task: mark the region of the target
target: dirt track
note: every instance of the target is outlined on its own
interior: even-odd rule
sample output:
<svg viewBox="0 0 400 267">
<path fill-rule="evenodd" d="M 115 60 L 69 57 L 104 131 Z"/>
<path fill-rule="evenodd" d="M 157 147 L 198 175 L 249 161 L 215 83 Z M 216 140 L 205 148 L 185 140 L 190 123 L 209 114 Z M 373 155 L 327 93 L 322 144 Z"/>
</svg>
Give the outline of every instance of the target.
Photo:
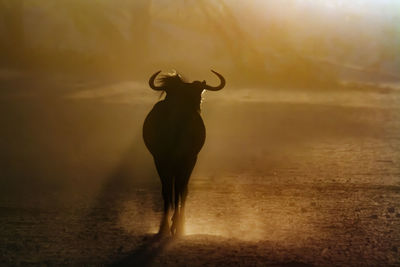
<svg viewBox="0 0 400 267">
<path fill-rule="evenodd" d="M 208 139 L 191 180 L 187 208 L 187 236 L 179 240 L 154 241 L 152 237 L 158 226 L 161 203 L 158 183 L 151 161 L 138 137 L 132 141 L 131 137 L 139 131 L 141 122 L 152 103 L 141 105 L 118 102 L 122 96 L 129 102 L 131 95 L 118 94 L 114 97 L 67 99 L 58 99 L 44 104 L 40 98 L 19 98 L 15 96 L 2 99 L 1 121 L 7 130 L 2 137 L 3 176 L 0 209 L 0 265 L 71 265 L 146 264 L 156 266 L 332 266 L 400 266 L 400 156 L 398 92 L 370 94 L 357 103 L 351 101 L 359 98 L 356 91 L 352 97 L 334 99 L 327 103 L 313 97 L 312 91 L 306 103 L 270 100 L 276 97 L 272 94 L 265 104 L 250 99 L 239 101 L 232 99 L 219 103 L 209 95 L 210 101 L 203 103 L 203 115 L 208 129 Z M 61 115 L 66 129 L 57 125 Z M 30 182 L 33 178 L 40 180 L 39 185 Z M 86 143 L 84 147 L 79 147 L 83 139 Z M 350 99 L 344 106 L 342 99 Z M 143 180 L 136 177 L 150 177 Z"/>
</svg>

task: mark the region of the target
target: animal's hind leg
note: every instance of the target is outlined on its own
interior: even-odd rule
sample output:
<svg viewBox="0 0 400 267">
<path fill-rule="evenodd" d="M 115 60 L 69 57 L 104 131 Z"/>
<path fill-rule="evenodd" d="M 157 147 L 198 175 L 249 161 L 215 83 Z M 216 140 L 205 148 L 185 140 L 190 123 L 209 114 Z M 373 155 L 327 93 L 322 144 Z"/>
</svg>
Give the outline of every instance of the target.
<svg viewBox="0 0 400 267">
<path fill-rule="evenodd" d="M 171 169 L 168 163 L 164 161 L 165 162 L 155 160 L 156 167 L 161 180 L 162 188 L 162 194 L 164 205 L 163 209 L 163 213 L 158 234 L 162 236 L 170 235 L 169 217 L 169 213 L 171 208 L 172 203 L 173 191 L 173 178 Z"/>
<path fill-rule="evenodd" d="M 173 223 L 171 227 L 172 234 L 177 235 L 175 236 L 180 236 L 184 235 L 185 206 L 187 194 L 188 194 L 188 182 L 197 159 L 197 157 L 193 157 L 195 158 L 188 159 L 182 164 L 176 174 L 175 179 L 175 195 L 174 193 L 175 209 L 173 219 Z"/>
</svg>

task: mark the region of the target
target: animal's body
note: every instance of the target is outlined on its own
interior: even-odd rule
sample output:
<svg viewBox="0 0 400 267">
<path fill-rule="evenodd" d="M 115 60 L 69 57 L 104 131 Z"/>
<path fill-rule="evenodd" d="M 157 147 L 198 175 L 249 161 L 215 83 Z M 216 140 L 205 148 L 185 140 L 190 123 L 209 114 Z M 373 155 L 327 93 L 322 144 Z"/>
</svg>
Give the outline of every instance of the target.
<svg viewBox="0 0 400 267">
<path fill-rule="evenodd" d="M 158 90 L 165 91 L 166 95 L 165 99 L 156 103 L 146 118 L 143 127 L 143 138 L 146 145 L 153 156 L 154 160 L 162 185 L 162 193 L 164 204 L 164 212 L 160 227 L 159 234 L 164 235 L 170 234 L 175 235 L 182 235 L 184 231 L 184 217 L 185 203 L 188 191 L 188 184 L 190 176 L 197 160 L 197 156 L 205 142 L 206 132 L 204 124 L 200 114 L 201 93 L 206 89 L 215 91 L 222 89 L 226 83 L 224 79 L 219 73 L 213 72 L 221 79 L 221 84 L 216 87 L 208 86 L 205 82 L 195 81 L 191 83 L 187 83 L 177 74 L 167 75 L 162 77 L 160 86 L 155 86 L 154 81 L 159 72 L 157 72 L 150 79 L 149 83 L 151 88 Z M 174 210 L 171 228 L 169 214 L 170 209 Z"/>
</svg>

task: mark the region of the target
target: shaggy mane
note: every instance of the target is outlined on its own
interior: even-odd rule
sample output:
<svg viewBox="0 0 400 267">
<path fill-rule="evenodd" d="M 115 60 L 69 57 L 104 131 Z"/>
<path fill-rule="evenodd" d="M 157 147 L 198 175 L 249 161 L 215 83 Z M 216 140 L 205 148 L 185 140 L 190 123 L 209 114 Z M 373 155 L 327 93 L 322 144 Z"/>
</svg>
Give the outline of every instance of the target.
<svg viewBox="0 0 400 267">
<path fill-rule="evenodd" d="M 171 73 L 169 73 L 162 76 L 156 80 L 160 83 L 160 87 L 172 87 L 186 82 L 186 78 L 185 80 L 179 73 L 175 72 Z"/>
</svg>

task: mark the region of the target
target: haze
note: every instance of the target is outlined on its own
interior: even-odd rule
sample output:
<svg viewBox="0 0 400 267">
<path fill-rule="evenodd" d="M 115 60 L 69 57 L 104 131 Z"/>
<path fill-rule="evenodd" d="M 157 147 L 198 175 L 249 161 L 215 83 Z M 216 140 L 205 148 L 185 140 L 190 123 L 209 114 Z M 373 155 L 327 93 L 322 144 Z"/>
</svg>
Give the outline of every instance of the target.
<svg viewBox="0 0 400 267">
<path fill-rule="evenodd" d="M 227 82 L 223 91 L 203 93 L 202 115 L 207 131 L 207 137 L 190 181 L 187 205 L 187 237 L 174 244 L 175 248 L 153 257 L 166 266 L 207 265 L 206 260 L 228 266 L 245 265 L 250 258 L 261 267 L 267 258 L 276 266 L 297 260 L 317 266 L 339 265 L 348 266 L 389 266 L 398 264 L 400 218 L 399 208 L 400 140 L 400 1 L 266 0 L 243 1 L 239 0 L 134 0 L 0 0 L 0 209 L 1 213 L 0 254 L 5 255 L 4 266 L 30 263 L 40 265 L 106 265 L 142 246 L 142 237 L 156 232 L 161 212 L 160 182 L 151 156 L 144 145 L 142 137 L 143 121 L 153 105 L 164 97 L 149 88 L 148 79 L 154 72 L 178 70 L 188 81 L 199 80 L 215 86 L 219 81 L 210 69 L 223 74 Z"/>
<path fill-rule="evenodd" d="M 46 1 L 42 0 L 18 1 L 2 0 L 0 33 L 3 52 L 2 65 L 21 66 L 26 68 L 93 72 L 102 71 L 108 75 L 144 77 L 154 70 L 175 68 L 192 78 L 199 77 L 204 78 L 211 66 L 231 76 L 231 82 L 274 83 L 287 83 L 312 85 L 344 80 L 364 79 L 370 82 L 379 80 L 390 81 L 397 79 L 400 62 L 398 50 L 400 46 L 400 11 L 400 4 L 395 1 L 285 1 L 285 3 L 273 1 L 253 1 L 245 4 L 241 1 L 106 1 Z"/>
</svg>

